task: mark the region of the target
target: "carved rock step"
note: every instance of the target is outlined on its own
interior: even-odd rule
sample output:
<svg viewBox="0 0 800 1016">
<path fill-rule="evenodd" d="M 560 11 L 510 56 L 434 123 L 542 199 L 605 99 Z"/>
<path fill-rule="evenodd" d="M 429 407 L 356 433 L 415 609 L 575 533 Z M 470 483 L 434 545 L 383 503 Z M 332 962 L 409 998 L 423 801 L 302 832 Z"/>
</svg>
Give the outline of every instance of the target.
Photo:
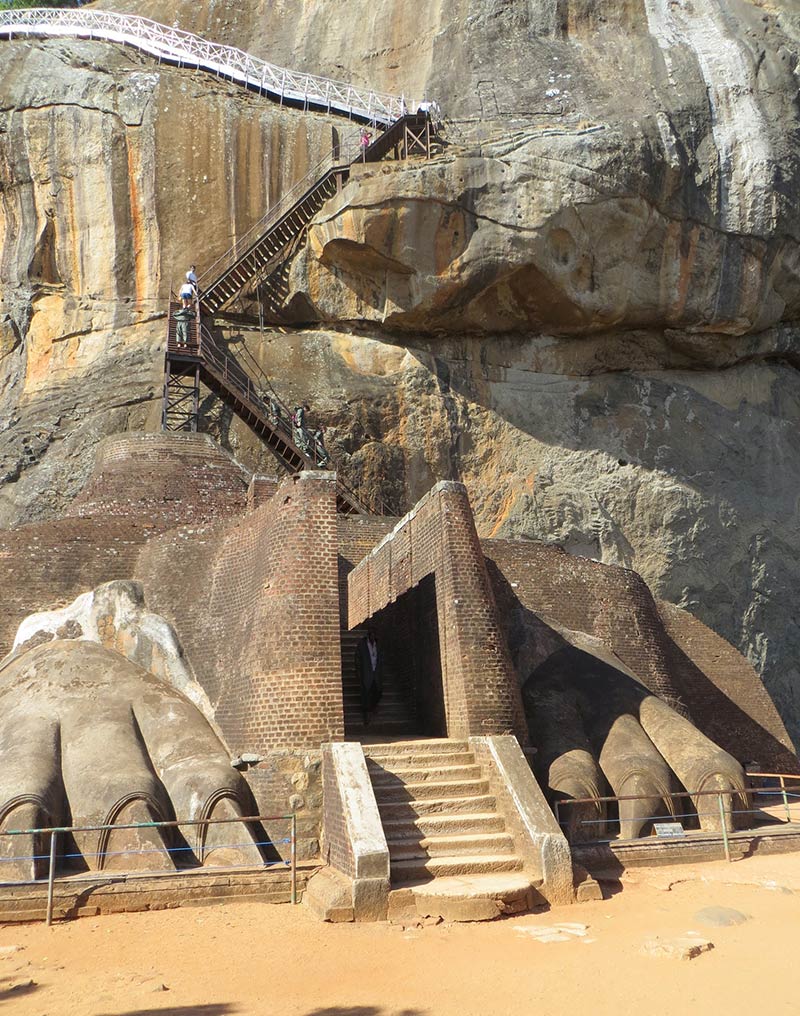
<svg viewBox="0 0 800 1016">
<path fill-rule="evenodd" d="M 489 784 L 487 780 L 479 779 L 464 780 L 417 782 L 410 782 L 399 786 L 385 785 L 374 786 L 376 800 L 379 804 L 393 802 L 412 801 L 416 803 L 424 799 L 484 796 L 489 793 Z"/>
<path fill-rule="evenodd" d="M 470 797 L 443 797 L 423 800 L 387 802 L 378 801 L 378 807 L 382 820 L 392 820 L 413 819 L 424 816 L 486 813 L 494 811 L 496 807 L 496 799 L 489 794 Z"/>
<path fill-rule="evenodd" d="M 382 822 L 387 841 L 399 840 L 404 837 L 455 836 L 453 835 L 499 832 L 505 831 L 505 819 L 498 813 L 479 813 L 437 814 L 404 819 L 387 819 Z"/>
<path fill-rule="evenodd" d="M 401 784 L 411 787 L 419 783 L 432 782 L 444 783 L 481 780 L 483 775 L 481 767 L 477 764 L 458 766 L 442 766 L 426 768 L 412 768 L 398 767 L 390 770 L 374 765 L 368 766 L 372 782 L 376 792 L 386 787 L 396 787 Z"/>
<path fill-rule="evenodd" d="M 433 878 L 471 874 L 484 874 L 494 872 L 515 872 L 523 870 L 522 859 L 514 855 L 502 855 L 476 855 L 425 857 L 390 861 L 392 883 L 399 883 L 423 878 L 427 875 Z"/>
<path fill-rule="evenodd" d="M 440 917 L 447 921 L 466 921 L 489 920 L 500 916 L 524 912 L 546 900 L 536 891 L 540 881 L 532 880 L 525 873 L 501 873 L 497 874 L 463 875 L 409 883 L 392 888 L 389 895 L 389 921 L 404 922 L 419 917 Z"/>
<path fill-rule="evenodd" d="M 389 772 L 396 772 L 398 768 L 407 766 L 419 768 L 426 768 L 440 766 L 472 765 L 475 761 L 473 752 L 469 751 L 459 752 L 431 752 L 427 753 L 417 752 L 405 753 L 401 756 L 368 753 L 365 747 L 368 770 L 373 773 L 373 766 Z"/>
<path fill-rule="evenodd" d="M 506 832 L 443 836 L 387 839 L 391 861 L 435 857 L 457 857 L 469 855 L 498 856 L 514 854 L 514 845 L 512 837 Z"/>
<path fill-rule="evenodd" d="M 456 740 L 444 738 L 408 740 L 369 745 L 364 747 L 364 754 L 369 759 L 376 759 L 380 757 L 397 757 L 409 753 L 422 753 L 433 752 L 442 753 L 459 752 L 463 753 L 470 751 L 469 743 L 464 740 Z"/>
</svg>

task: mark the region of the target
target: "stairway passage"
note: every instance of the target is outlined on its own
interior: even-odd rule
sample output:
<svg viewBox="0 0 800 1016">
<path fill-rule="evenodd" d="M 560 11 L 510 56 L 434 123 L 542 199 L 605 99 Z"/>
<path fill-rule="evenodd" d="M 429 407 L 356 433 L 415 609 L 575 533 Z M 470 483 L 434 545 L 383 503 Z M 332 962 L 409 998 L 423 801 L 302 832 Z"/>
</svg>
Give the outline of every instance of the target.
<svg viewBox="0 0 800 1016">
<path fill-rule="evenodd" d="M 361 639 L 367 635 L 366 629 L 357 628 L 350 631 L 344 629 L 341 634 L 342 677 L 345 735 L 349 738 L 365 735 L 396 736 L 413 734 L 416 729 L 413 705 L 407 691 L 391 666 L 384 661 L 383 682 L 383 695 L 369 724 L 365 726 L 362 715 L 360 685 L 356 667 L 356 649 Z"/>
<path fill-rule="evenodd" d="M 523 871 L 524 865 L 497 805 L 485 775 L 467 741 L 438 739 L 419 741 L 401 741 L 363 747 L 390 855 L 391 881 L 393 891 L 435 888 L 440 879 L 445 892 L 463 900 L 487 894 L 505 898 L 505 913 L 529 908 L 534 881 Z"/>
<path fill-rule="evenodd" d="M 314 440 L 306 440 L 306 448 L 302 447 L 302 437 L 293 429 L 289 410 L 274 394 L 264 392 L 237 360 L 215 342 L 207 330 L 199 327 L 196 319 L 189 323 L 188 343 L 178 343 L 173 313 L 180 306 L 174 302 L 170 306 L 162 416 L 162 427 L 166 430 L 196 430 L 199 398 L 199 385 L 201 381 L 230 408 L 264 441 L 288 472 L 323 466 L 328 460 Z M 390 514 L 382 503 L 367 503 L 337 479 L 337 509 L 344 514 Z"/>
<path fill-rule="evenodd" d="M 426 156 L 430 155 L 431 121 L 426 114 L 402 115 L 367 146 L 363 145 L 361 133 L 355 132 L 347 137 L 296 184 L 228 251 L 204 272 L 199 280 L 202 314 L 207 317 L 219 312 L 242 291 L 262 283 L 262 299 L 267 306 L 280 304 L 276 293 L 272 292 L 272 278 L 297 247 L 309 223 L 325 202 L 345 185 L 354 162 L 377 162 L 393 152 L 397 157 Z"/>
</svg>

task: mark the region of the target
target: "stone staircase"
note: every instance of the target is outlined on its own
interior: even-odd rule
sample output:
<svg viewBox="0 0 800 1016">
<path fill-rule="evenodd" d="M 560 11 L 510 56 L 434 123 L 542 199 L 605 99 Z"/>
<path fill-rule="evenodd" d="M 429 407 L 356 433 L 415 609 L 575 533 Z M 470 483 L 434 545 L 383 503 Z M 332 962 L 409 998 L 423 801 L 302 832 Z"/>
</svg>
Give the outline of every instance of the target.
<svg viewBox="0 0 800 1016">
<path fill-rule="evenodd" d="M 391 886 L 389 909 L 391 920 L 411 916 L 435 916 L 450 920 L 479 920 L 524 911 L 542 901 L 515 848 L 513 839 L 491 793 L 488 780 L 466 741 L 435 739 L 422 741 L 402 741 L 364 746 L 366 760 L 390 854 Z"/>
<path fill-rule="evenodd" d="M 343 695 L 345 734 L 350 738 L 364 736 L 402 736 L 415 733 L 415 715 L 410 697 L 388 660 L 384 662 L 384 674 L 383 695 L 370 723 L 365 727 L 362 717 L 359 682 L 355 666 L 355 655 L 357 644 L 366 634 L 366 629 L 355 629 L 351 631 L 342 631 L 341 638 Z"/>
</svg>

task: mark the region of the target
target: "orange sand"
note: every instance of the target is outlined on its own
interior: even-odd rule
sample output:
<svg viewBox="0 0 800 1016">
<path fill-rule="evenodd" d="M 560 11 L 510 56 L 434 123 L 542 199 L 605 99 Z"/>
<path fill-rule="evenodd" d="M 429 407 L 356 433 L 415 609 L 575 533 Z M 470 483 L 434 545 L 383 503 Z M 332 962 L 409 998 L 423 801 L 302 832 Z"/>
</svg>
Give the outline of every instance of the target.
<svg viewBox="0 0 800 1016">
<path fill-rule="evenodd" d="M 800 922 L 800 856 L 781 856 L 666 870 L 637 871 L 607 900 L 484 924 L 437 926 L 408 929 L 386 925 L 322 925 L 303 908 L 248 903 L 78 920 L 48 929 L 41 925 L 0 927 L 0 947 L 14 944 L 23 948 L 10 955 L 0 953 L 0 1013 L 42 1016 L 223 1016 L 229 1014 L 284 1016 L 551 1016 L 641 1013 L 712 1014 L 796 1013 L 800 1004 L 794 978 Z M 716 948 L 688 962 L 642 955 L 642 943 L 653 935 L 683 934 L 692 928 L 713 941 Z M 563 942 L 539 943 L 520 929 L 562 921 L 588 924 L 586 936 Z M 740 926 L 706 929 L 692 919 L 697 909 L 711 905 L 733 907 L 753 917 Z"/>
</svg>

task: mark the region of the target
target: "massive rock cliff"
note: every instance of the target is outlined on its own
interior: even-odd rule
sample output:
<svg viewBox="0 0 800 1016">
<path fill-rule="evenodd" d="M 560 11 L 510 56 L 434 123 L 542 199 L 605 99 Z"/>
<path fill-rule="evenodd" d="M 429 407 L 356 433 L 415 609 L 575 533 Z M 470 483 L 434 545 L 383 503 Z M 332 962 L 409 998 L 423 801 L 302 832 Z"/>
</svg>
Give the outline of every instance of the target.
<svg viewBox="0 0 800 1016">
<path fill-rule="evenodd" d="M 245 343 L 287 400 L 309 397 L 343 471 L 400 506 L 412 503 L 436 478 L 460 477 L 468 484 L 483 534 L 527 536 L 563 544 L 572 552 L 636 568 L 661 597 L 687 608 L 745 652 L 759 670 L 795 735 L 800 734 L 799 639 L 789 595 L 800 573 L 796 498 L 800 460 L 793 437 L 800 415 L 795 321 L 800 298 L 796 55 L 800 16 L 763 0 L 627 0 L 623 3 L 570 0 L 431 0 L 422 4 L 349 3 L 345 19 L 336 0 L 241 4 L 104 0 L 98 7 L 133 11 L 242 47 L 277 63 L 440 102 L 448 118 L 445 144 L 430 163 L 366 165 L 323 210 L 290 268 L 282 314 L 296 328 L 230 333 L 234 351 Z M 73 496 L 89 469 L 88 451 L 105 432 L 158 424 L 163 301 L 189 260 L 205 268 L 330 146 L 334 118 L 289 111 L 201 74 L 158 65 L 132 52 L 97 42 L 0 42 L 0 278 L 1 525 L 49 516 Z M 268 466 L 258 442 L 208 400 L 208 427 L 251 465 Z"/>
</svg>

